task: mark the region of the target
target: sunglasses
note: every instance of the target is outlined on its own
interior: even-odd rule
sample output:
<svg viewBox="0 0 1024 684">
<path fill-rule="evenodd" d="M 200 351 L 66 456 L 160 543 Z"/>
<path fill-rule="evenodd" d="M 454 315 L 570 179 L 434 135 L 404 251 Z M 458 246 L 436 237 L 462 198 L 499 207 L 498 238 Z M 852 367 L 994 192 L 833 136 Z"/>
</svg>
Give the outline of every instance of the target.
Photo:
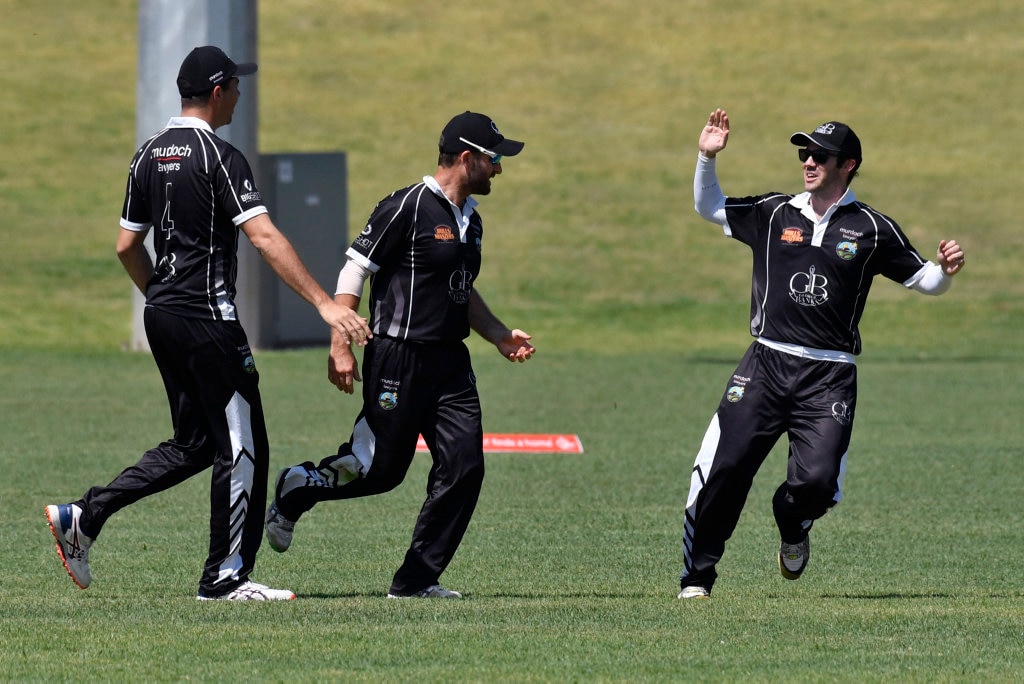
<svg viewBox="0 0 1024 684">
<path fill-rule="evenodd" d="M 827 151 L 828 150 L 818 149 L 812 150 L 804 148 L 798 150 L 798 156 L 801 162 L 806 162 L 808 158 L 812 158 L 816 164 L 825 164 L 830 157 L 839 157 L 838 153 Z"/>
<path fill-rule="evenodd" d="M 478 151 L 489 156 L 492 165 L 497 165 L 502 161 L 503 155 L 495 153 L 460 136 L 459 140 L 464 143 L 474 148 Z"/>
</svg>

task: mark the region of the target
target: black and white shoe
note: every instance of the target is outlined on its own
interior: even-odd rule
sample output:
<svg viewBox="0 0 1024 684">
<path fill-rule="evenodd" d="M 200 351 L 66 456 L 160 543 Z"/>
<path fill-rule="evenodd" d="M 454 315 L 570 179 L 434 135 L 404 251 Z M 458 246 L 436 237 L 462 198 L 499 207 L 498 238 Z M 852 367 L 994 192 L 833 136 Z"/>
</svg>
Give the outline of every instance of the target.
<svg viewBox="0 0 1024 684">
<path fill-rule="evenodd" d="M 448 590 L 440 585 L 433 585 L 410 595 L 389 593 L 386 598 L 393 599 L 418 598 L 436 598 L 453 599 L 462 598 L 462 594 L 456 591 Z"/>
<path fill-rule="evenodd" d="M 796 544 L 781 542 L 778 558 L 778 562 L 781 574 L 785 579 L 792 580 L 799 579 L 806 567 L 809 560 L 810 552 L 809 535 Z"/>
</svg>

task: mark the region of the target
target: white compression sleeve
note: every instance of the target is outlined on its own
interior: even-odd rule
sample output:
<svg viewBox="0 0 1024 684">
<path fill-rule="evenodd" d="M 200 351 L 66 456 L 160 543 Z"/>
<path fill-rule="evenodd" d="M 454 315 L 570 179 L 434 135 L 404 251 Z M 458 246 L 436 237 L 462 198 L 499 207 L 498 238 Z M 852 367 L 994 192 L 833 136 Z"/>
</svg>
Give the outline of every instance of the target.
<svg viewBox="0 0 1024 684">
<path fill-rule="evenodd" d="M 366 279 L 370 274 L 369 270 L 358 263 L 353 259 L 348 259 L 342 269 L 340 270 L 335 291 L 335 295 L 344 294 L 350 294 L 358 297 L 362 297 L 363 287 Z"/>
<path fill-rule="evenodd" d="M 707 220 L 725 226 L 727 221 L 724 209 L 726 199 L 719 185 L 717 177 L 715 158 L 708 158 L 699 153 L 694 178 L 694 194 L 695 208 L 699 215 Z"/>
<path fill-rule="evenodd" d="M 940 295 L 949 290 L 952 284 L 952 278 L 946 276 L 941 266 L 933 262 L 928 262 L 911 280 L 908 286 L 924 294 L 931 295 Z"/>
</svg>

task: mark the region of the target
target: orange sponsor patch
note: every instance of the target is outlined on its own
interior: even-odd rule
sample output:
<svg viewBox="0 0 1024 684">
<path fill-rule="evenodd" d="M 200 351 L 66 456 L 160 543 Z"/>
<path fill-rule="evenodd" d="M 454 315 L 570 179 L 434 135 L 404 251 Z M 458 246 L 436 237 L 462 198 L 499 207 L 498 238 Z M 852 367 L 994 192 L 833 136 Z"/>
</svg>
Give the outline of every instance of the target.
<svg viewBox="0 0 1024 684">
<path fill-rule="evenodd" d="M 798 228 L 785 228 L 782 233 L 781 238 L 783 242 L 792 243 L 796 243 L 803 242 L 803 238 L 802 231 Z"/>
<path fill-rule="evenodd" d="M 453 231 L 450 227 L 442 225 L 435 227 L 435 240 L 442 241 L 453 241 L 455 238 Z"/>
</svg>

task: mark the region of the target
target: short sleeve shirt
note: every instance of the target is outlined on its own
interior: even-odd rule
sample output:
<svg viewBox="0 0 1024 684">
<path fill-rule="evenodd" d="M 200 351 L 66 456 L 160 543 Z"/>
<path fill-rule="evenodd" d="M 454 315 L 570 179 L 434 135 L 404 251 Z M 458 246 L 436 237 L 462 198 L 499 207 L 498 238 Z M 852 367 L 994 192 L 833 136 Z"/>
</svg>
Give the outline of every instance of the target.
<svg viewBox="0 0 1024 684">
<path fill-rule="evenodd" d="M 849 189 L 845 197 L 818 223 L 802 210 L 809 206 L 809 194 L 791 195 L 776 193 L 747 197 L 726 198 L 726 234 L 748 245 L 753 253 L 750 331 L 752 335 L 813 348 L 859 354 L 862 348 L 858 326 L 873 279 L 877 274 L 908 286 L 927 264 L 893 220 L 855 199 Z"/>
<path fill-rule="evenodd" d="M 237 262 L 238 226 L 252 217 L 267 212 L 247 160 L 238 150 L 217 136 L 205 121 L 190 117 L 175 117 L 137 151 L 131 163 L 120 224 L 126 230 L 145 231 L 154 228 L 155 271 L 146 288 L 146 304 L 187 317 L 221 320 L 237 320 L 235 305 Z"/>
<path fill-rule="evenodd" d="M 451 203 L 429 177 L 423 181 L 396 191 L 378 203 L 361 233 L 355 239 L 346 254 L 371 271 L 369 299 L 370 325 L 374 334 L 402 340 L 430 342 L 463 340 L 470 335 L 469 300 L 481 263 L 482 221 L 473 207 L 476 201 L 468 197 L 465 214 Z"/>
</svg>

